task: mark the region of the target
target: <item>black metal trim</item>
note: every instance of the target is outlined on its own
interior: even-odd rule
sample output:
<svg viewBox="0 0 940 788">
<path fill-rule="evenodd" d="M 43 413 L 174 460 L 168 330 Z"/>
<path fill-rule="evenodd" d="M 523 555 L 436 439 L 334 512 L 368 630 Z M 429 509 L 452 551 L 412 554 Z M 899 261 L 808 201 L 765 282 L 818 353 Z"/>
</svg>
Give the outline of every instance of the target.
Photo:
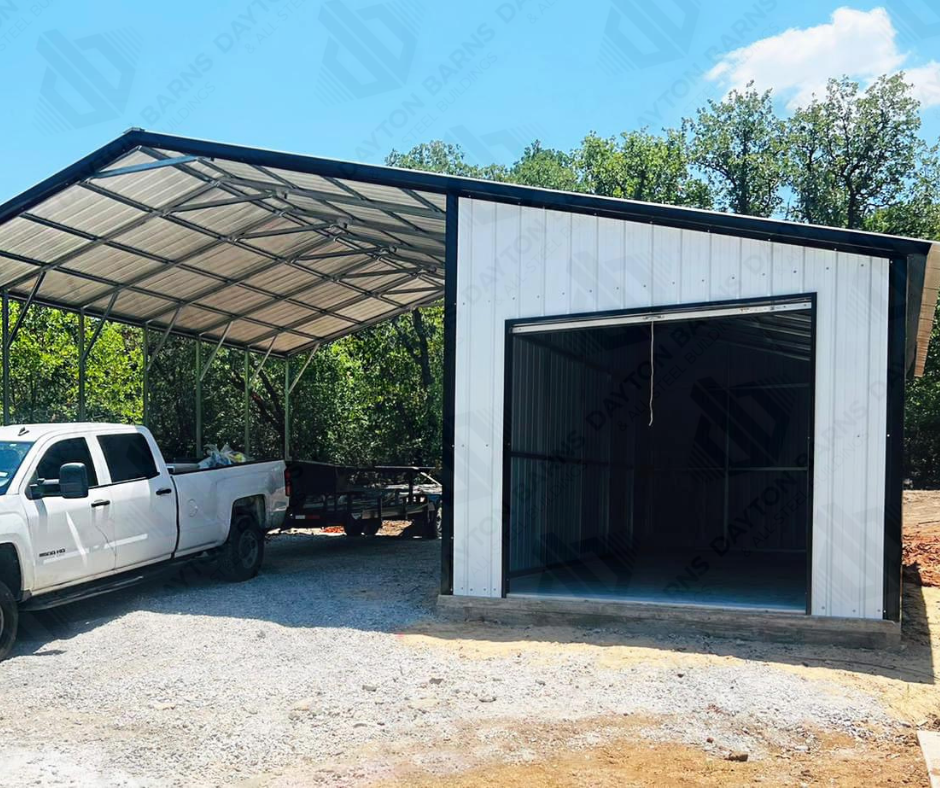
<svg viewBox="0 0 940 788">
<path fill-rule="evenodd" d="M 799 293 L 783 296 L 764 296 L 714 301 L 704 301 L 667 305 L 634 307 L 626 309 L 551 315 L 550 316 L 510 319 L 506 321 L 506 330 L 511 333 L 514 328 L 521 325 L 545 325 L 545 331 L 550 331 L 552 322 L 571 322 L 579 320 L 590 320 L 625 317 L 648 314 L 653 315 L 666 313 L 680 315 L 701 310 L 709 310 L 750 305 L 782 305 L 807 301 L 815 303 L 815 293 Z M 586 323 L 584 329 L 592 329 L 597 327 Z M 575 328 L 567 330 L 581 330 Z"/>
<path fill-rule="evenodd" d="M 503 407 L 502 474 L 502 504 L 501 597 L 506 597 L 509 591 L 511 535 L 510 525 L 512 502 L 512 409 L 514 336 L 512 330 L 513 320 L 506 320 L 504 328 Z"/>
<path fill-rule="evenodd" d="M 904 444 L 905 371 L 907 316 L 907 290 L 908 258 L 898 258 L 891 261 L 889 271 L 888 314 L 888 357 L 886 403 L 887 415 L 886 428 L 886 467 L 885 479 L 883 617 L 888 620 L 901 622 L 902 567 L 902 507 Z"/>
<path fill-rule="evenodd" d="M 222 158 L 251 165 L 280 168 L 322 176 L 362 181 L 402 189 L 411 189 L 532 207 L 567 211 L 694 230 L 715 232 L 744 237 L 890 258 L 915 254 L 927 254 L 931 244 L 925 241 L 734 214 L 549 190 L 491 181 L 487 181 L 286 153 L 131 129 L 122 136 L 0 206 L 0 224 L 35 205 L 56 191 L 92 174 L 104 164 L 139 146 L 168 149 L 183 154 L 211 158 Z"/>
<path fill-rule="evenodd" d="M 456 194 L 448 194 L 446 206 L 445 243 L 444 343 L 443 374 L 443 402 L 442 501 L 443 507 L 441 533 L 441 594 L 453 595 L 454 545 L 454 492 L 455 474 L 454 470 L 456 403 L 456 357 L 459 199 Z"/>
<path fill-rule="evenodd" d="M 815 434 L 816 424 L 815 415 L 817 387 L 817 338 L 818 322 L 817 293 L 811 293 L 810 379 L 810 394 L 807 450 L 807 496 L 806 575 L 806 615 L 812 615 L 812 598 L 814 507 Z"/>
</svg>

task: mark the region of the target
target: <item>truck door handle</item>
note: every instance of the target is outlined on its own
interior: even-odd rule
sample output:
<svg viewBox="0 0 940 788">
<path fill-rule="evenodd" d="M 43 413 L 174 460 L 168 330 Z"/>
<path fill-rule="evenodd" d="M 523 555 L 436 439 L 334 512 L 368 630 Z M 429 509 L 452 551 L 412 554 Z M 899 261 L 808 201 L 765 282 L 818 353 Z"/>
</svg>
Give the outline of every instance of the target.
<svg viewBox="0 0 940 788">
<path fill-rule="evenodd" d="M 165 495 L 171 494 L 173 489 L 169 488 L 163 488 L 156 491 L 156 495 L 160 496 Z"/>
<path fill-rule="evenodd" d="M 110 505 L 110 501 L 101 499 L 95 501 L 91 503 L 91 507 L 94 508 L 106 506 Z"/>
</svg>

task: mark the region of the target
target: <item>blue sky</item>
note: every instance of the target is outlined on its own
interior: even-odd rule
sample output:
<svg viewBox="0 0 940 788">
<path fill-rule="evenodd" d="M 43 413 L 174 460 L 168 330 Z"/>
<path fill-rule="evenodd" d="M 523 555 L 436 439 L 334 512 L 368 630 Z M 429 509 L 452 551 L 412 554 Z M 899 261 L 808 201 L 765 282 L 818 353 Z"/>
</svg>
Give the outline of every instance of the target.
<svg viewBox="0 0 940 788">
<path fill-rule="evenodd" d="M 555 147 L 571 148 L 591 129 L 605 135 L 645 125 L 655 129 L 677 123 L 705 101 L 753 78 L 759 86 L 776 88 L 783 111 L 801 104 L 831 76 L 847 72 L 864 83 L 883 71 L 907 70 L 924 102 L 923 135 L 934 142 L 940 133 L 940 10 L 935 0 L 893 0 L 880 4 L 747 0 L 740 2 L 605 0 L 499 0 L 457 4 L 416 0 L 245 0 L 204 3 L 169 0 L 159 3 L 47 0 L 0 0 L 0 60 L 5 78 L 0 134 L 4 164 L 0 195 L 5 200 L 133 126 L 185 135 L 377 163 L 390 151 L 439 137 L 462 143 L 473 161 L 511 163 L 533 137 Z"/>
</svg>

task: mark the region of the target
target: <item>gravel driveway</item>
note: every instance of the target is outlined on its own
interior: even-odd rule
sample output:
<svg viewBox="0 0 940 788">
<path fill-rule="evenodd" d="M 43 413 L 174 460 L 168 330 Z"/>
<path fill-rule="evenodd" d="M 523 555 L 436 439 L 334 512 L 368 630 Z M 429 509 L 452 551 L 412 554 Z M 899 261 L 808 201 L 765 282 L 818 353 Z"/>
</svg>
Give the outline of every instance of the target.
<svg viewBox="0 0 940 788">
<path fill-rule="evenodd" d="M 629 716 L 657 718 L 649 733 L 724 751 L 745 751 L 757 759 L 771 745 L 805 750 L 813 746 L 814 731 L 828 730 L 860 737 L 898 735 L 900 725 L 873 694 L 800 671 L 801 650 L 776 647 L 773 666 L 759 644 L 716 644 L 700 638 L 653 642 L 607 631 L 522 629 L 447 624 L 434 619 L 440 543 L 382 538 L 352 541 L 342 537 L 290 535 L 270 541 L 263 575 L 244 585 L 226 585 L 207 578 L 180 578 L 29 617 L 24 637 L 11 660 L 0 665 L 0 784 L 212 785 L 239 781 L 354 784 L 394 777 L 402 762 L 445 775 L 469 759 L 498 751 L 507 730 L 523 730 L 525 726 Z M 587 739 L 604 738 L 605 725 L 598 722 Z"/>
</svg>

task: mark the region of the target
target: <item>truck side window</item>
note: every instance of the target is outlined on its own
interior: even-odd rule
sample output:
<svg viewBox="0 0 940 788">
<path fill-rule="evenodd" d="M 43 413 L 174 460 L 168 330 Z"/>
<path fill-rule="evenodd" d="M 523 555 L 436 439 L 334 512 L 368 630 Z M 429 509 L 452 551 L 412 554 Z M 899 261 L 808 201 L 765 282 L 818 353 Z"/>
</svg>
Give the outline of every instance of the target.
<svg viewBox="0 0 940 788">
<path fill-rule="evenodd" d="M 85 438 L 71 438 L 56 442 L 46 450 L 37 467 L 36 476 L 43 479 L 58 479 L 61 465 L 68 463 L 83 463 L 86 468 L 90 488 L 98 485 L 94 463 L 89 451 Z"/>
<path fill-rule="evenodd" d="M 138 433 L 124 433 L 111 435 L 102 435 L 98 437 L 110 474 L 112 483 L 154 478 L 159 475 L 150 447 L 144 436 Z"/>
</svg>

